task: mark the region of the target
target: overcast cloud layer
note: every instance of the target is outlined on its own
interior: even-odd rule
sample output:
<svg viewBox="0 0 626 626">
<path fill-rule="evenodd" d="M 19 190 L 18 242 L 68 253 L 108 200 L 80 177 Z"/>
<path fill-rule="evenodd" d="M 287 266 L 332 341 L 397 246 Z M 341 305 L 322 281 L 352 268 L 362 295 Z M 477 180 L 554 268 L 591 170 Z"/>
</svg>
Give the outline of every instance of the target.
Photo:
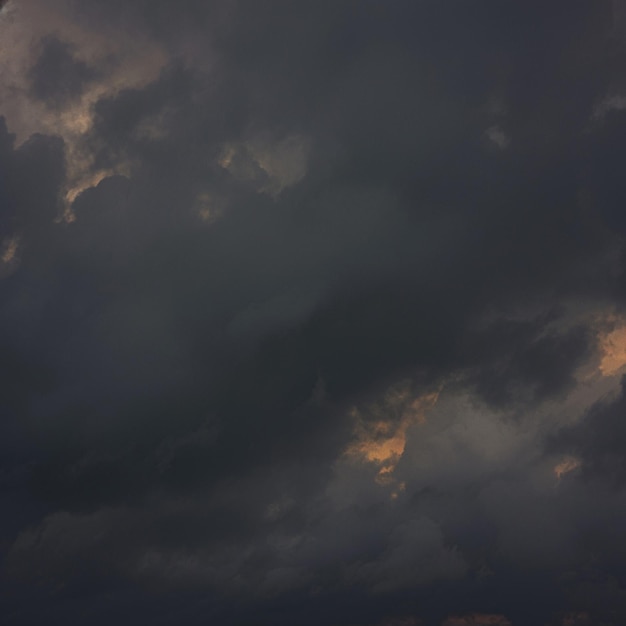
<svg viewBox="0 0 626 626">
<path fill-rule="evenodd" d="M 546 2 L 375 0 L 8 0 L 0 10 L 0 616 L 4 625 L 160 624 L 242 626 L 620 626 L 626 621 L 626 5 L 622 0 L 557 0 Z"/>
</svg>

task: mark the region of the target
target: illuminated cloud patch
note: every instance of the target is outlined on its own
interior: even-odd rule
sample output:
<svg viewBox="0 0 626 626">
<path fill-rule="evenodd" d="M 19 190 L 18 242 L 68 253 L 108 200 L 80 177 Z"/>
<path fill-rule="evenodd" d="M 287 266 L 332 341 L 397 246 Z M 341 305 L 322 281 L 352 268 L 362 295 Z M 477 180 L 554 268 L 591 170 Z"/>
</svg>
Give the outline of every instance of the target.
<svg viewBox="0 0 626 626">
<path fill-rule="evenodd" d="M 600 340 L 601 355 L 600 370 L 603 376 L 614 376 L 620 373 L 626 362 L 626 325 L 622 324 L 617 324 L 614 328 L 602 336 Z"/>
<path fill-rule="evenodd" d="M 350 415 L 354 421 L 355 440 L 347 449 L 345 454 L 350 457 L 372 463 L 378 467 L 377 480 L 383 483 L 392 481 L 394 469 L 405 451 L 407 429 L 414 424 L 424 423 L 426 417 L 426 413 L 437 401 L 440 392 L 433 392 L 414 397 L 409 382 L 404 382 L 389 389 L 379 401 L 373 403 L 361 410 L 353 408 Z"/>
<path fill-rule="evenodd" d="M 581 466 L 581 461 L 574 457 L 565 457 L 563 460 L 556 464 L 554 468 L 554 472 L 558 480 L 563 476 L 577 469 Z"/>
</svg>

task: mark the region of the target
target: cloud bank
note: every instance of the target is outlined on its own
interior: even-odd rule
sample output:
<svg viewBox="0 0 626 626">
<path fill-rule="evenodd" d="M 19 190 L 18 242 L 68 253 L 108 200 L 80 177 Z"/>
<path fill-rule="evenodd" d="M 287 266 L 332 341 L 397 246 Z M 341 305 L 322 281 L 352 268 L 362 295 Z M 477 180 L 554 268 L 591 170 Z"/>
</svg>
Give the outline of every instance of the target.
<svg viewBox="0 0 626 626">
<path fill-rule="evenodd" d="M 626 620 L 626 436 L 623 418 L 626 365 L 624 154 L 626 144 L 625 11 L 622 1 L 492 2 L 218 0 L 214 2 L 11 0 L 0 8 L 0 356 L 1 616 L 6 624 L 171 624 L 385 626 L 618 625 Z"/>
</svg>

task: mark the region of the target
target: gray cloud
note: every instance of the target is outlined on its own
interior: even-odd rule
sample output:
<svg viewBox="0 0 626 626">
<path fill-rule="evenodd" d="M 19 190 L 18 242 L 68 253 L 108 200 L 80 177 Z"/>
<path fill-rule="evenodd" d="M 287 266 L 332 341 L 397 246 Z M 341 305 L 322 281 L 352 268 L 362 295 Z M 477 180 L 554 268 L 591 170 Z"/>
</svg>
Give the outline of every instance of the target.
<svg viewBox="0 0 626 626">
<path fill-rule="evenodd" d="M 70 45 L 51 36 L 43 42 L 42 49 L 37 60 L 30 71 L 31 89 L 31 95 L 51 107 L 60 107 L 67 104 L 68 100 L 79 97 L 88 83 L 92 82 L 98 78 L 98 73 L 83 62 L 74 58 Z"/>
<path fill-rule="evenodd" d="M 624 117 L 619 101 L 623 45 L 608 1 L 523 5 L 393 2 L 166 2 L 52 3 L 46 9 L 50 28 L 36 18 L 41 2 L 28 0 L 11 17 L 36 38 L 32 52 L 11 62 L 23 73 L 1 94 L 0 159 L 0 363 L 3 379 L 1 434 L 4 571 L 0 609 L 12 624 L 36 623 L 44 613 L 55 623 L 135 623 L 138 614 L 162 623 L 285 624 L 383 624 L 390 615 L 439 625 L 455 616 L 502 615 L 513 624 L 565 624 L 576 615 L 593 623 L 618 624 L 623 617 L 623 469 L 619 345 L 612 348 L 613 371 L 602 370 L 608 327 L 623 324 L 624 251 L 620 168 Z M 37 589 L 40 609 L 23 600 Z"/>
</svg>

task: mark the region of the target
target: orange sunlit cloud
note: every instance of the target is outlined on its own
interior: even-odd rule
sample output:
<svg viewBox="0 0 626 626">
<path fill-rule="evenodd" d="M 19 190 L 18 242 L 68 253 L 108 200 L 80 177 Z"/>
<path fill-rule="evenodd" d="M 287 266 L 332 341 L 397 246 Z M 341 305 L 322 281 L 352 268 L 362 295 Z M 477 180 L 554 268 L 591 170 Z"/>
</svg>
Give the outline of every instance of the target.
<svg viewBox="0 0 626 626">
<path fill-rule="evenodd" d="M 1 255 L 1 259 L 3 263 L 8 264 L 12 262 L 16 256 L 19 244 L 19 241 L 17 237 L 13 237 L 4 241 L 2 245 Z"/>
<path fill-rule="evenodd" d="M 5 4 L 2 13 L 2 36 L 0 40 L 0 63 L 3 68 L 3 80 L 0 86 L 0 99 L 3 115 L 16 138 L 16 146 L 20 145 L 35 133 L 60 136 L 64 140 L 67 182 L 63 199 L 65 220 L 72 221 L 71 204 L 81 192 L 113 174 L 128 175 L 131 165 L 118 155 L 112 168 L 104 170 L 96 168 L 93 151 L 83 140 L 93 126 L 95 118 L 95 103 L 105 97 L 110 97 L 125 89 L 142 87 L 157 79 L 160 72 L 167 63 L 167 54 L 161 45 L 149 38 L 139 36 L 135 33 L 113 37 L 100 23 L 98 29 L 91 28 L 85 21 L 69 19 L 63 3 L 51 3 L 44 0 L 21 0 Z M 82 62 L 105 69 L 99 79 L 91 82 L 79 97 L 60 108 L 52 108 L 28 96 L 27 76 L 41 45 L 51 34 L 69 45 L 73 56 Z"/>
<path fill-rule="evenodd" d="M 613 376 L 619 373 L 626 364 L 626 324 L 622 324 L 609 332 L 600 336 L 600 347 L 602 355 L 599 367 L 603 376 Z"/>
<path fill-rule="evenodd" d="M 562 476 L 573 471 L 577 469 L 581 466 L 581 461 L 577 457 L 567 456 L 558 463 L 554 468 L 554 472 L 558 480 L 560 480 Z"/>
<path fill-rule="evenodd" d="M 3 278 L 10 274 L 15 270 L 19 263 L 19 246 L 20 242 L 19 237 L 15 236 L 4 239 L 0 244 L 0 278 Z"/>
<path fill-rule="evenodd" d="M 426 412 L 436 404 L 440 391 L 431 392 L 415 398 L 411 397 L 410 389 L 405 385 L 387 392 L 381 406 L 375 407 L 376 420 L 367 423 L 362 412 L 355 408 L 352 413 L 355 420 L 355 432 L 356 440 L 346 450 L 347 455 L 379 466 L 377 481 L 384 484 L 392 483 L 393 473 L 405 450 L 407 431 L 411 425 L 424 422 Z M 394 497 L 404 488 L 399 485 Z"/>
</svg>

